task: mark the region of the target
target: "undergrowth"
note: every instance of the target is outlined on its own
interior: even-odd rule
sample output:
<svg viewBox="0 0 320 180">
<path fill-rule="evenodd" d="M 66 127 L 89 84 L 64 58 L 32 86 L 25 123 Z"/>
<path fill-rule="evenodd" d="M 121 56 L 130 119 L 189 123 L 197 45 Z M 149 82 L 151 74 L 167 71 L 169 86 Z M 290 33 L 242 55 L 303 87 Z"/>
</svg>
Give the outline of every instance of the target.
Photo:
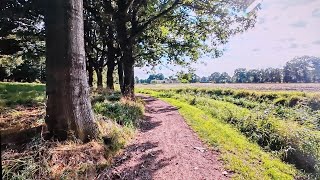
<svg viewBox="0 0 320 180">
<path fill-rule="evenodd" d="M 100 133 L 99 139 L 83 144 L 74 138 L 64 142 L 58 142 L 54 140 L 45 140 L 41 137 L 36 137 L 30 142 L 26 144 L 1 148 L 2 179 L 91 179 L 98 176 L 105 168 L 111 164 L 113 157 L 120 152 L 135 133 L 135 129 L 139 121 L 143 114 L 143 105 L 138 101 L 134 102 L 127 100 L 121 98 L 120 92 L 111 92 L 100 90 L 91 90 L 91 100 Z M 20 113 L 33 112 L 26 108 L 30 106 L 32 108 L 43 109 L 45 90 L 45 86 L 41 84 L 7 83 L 0 83 L 0 104 L 3 116 L 8 117 L 6 113 L 10 113 L 10 117 L 25 117 L 27 122 L 40 121 L 33 115 L 32 118 Z M 9 126 L 14 126 L 19 123 L 14 122 L 18 118 L 12 118 L 12 120 L 8 119 Z M 19 116 L 12 113 L 19 113 Z"/>
</svg>

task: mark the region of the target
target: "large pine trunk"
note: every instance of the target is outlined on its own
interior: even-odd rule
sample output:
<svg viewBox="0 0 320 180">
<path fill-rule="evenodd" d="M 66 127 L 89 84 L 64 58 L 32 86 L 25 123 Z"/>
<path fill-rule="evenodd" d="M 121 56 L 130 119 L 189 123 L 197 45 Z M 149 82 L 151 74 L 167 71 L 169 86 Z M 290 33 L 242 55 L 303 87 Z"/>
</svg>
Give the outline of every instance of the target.
<svg viewBox="0 0 320 180">
<path fill-rule="evenodd" d="M 61 140 L 66 140 L 71 134 L 85 142 L 97 136 L 97 129 L 89 98 L 89 90 L 86 72 L 83 29 L 83 0 L 46 0 L 46 7 L 45 21 L 46 31 L 46 62 L 47 82 L 46 86 L 47 100 L 46 116 L 45 120 L 51 135 Z"/>
</svg>

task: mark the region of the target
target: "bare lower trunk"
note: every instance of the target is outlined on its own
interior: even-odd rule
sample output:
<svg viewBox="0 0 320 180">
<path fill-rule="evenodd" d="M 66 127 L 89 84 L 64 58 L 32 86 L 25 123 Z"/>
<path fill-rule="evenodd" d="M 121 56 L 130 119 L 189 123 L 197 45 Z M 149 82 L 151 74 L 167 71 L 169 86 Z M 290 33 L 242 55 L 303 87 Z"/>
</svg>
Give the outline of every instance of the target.
<svg viewBox="0 0 320 180">
<path fill-rule="evenodd" d="M 97 87 L 99 88 L 103 88 L 103 80 L 102 73 L 103 69 L 101 68 L 94 70 L 96 71 L 97 79 Z"/>
<path fill-rule="evenodd" d="M 123 62 L 122 64 L 119 60 L 118 65 L 118 69 L 119 83 L 120 88 L 122 95 L 124 92 L 124 81 L 123 66 Z"/>
<path fill-rule="evenodd" d="M 113 75 L 114 69 L 114 65 L 108 65 L 107 74 L 107 88 L 108 90 L 112 90 L 113 92 L 114 88 L 114 82 Z"/>
<path fill-rule="evenodd" d="M 89 66 L 87 69 L 88 71 L 88 83 L 90 87 L 93 87 L 93 68 Z"/>
<path fill-rule="evenodd" d="M 46 12 L 45 16 L 46 34 L 46 64 L 47 82 L 46 86 L 47 100 L 46 116 L 45 120 L 51 135 L 61 140 L 65 140 L 71 134 L 85 142 L 97 136 L 97 128 L 89 99 L 89 93 L 88 80 L 86 74 L 85 53 L 84 49 L 83 28 L 83 4 L 82 0 L 46 0 Z"/>
<path fill-rule="evenodd" d="M 123 95 L 128 98 L 133 99 L 135 98 L 134 91 L 134 69 L 133 62 L 127 62 L 125 63 L 124 64 L 124 68 L 123 66 L 124 72 L 124 90 Z"/>
</svg>

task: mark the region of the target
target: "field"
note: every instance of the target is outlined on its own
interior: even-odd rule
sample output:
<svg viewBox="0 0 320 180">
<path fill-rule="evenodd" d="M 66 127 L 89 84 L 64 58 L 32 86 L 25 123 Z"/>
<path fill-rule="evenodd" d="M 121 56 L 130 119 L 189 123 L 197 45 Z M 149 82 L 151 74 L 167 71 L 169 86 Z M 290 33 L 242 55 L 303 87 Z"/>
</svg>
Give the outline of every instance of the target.
<svg viewBox="0 0 320 180">
<path fill-rule="evenodd" d="M 178 107 L 180 112 L 192 128 L 202 139 L 213 147 L 219 149 L 222 153 L 222 157 L 226 167 L 236 174 L 239 179 L 252 179 L 256 178 L 269 179 L 291 179 L 292 177 L 306 179 L 318 179 L 320 172 L 320 96 L 318 89 L 320 84 L 225 84 L 221 85 L 217 84 L 197 84 L 179 85 L 176 84 L 172 85 L 139 85 L 137 92 L 150 95 L 161 99 L 168 102 L 173 105 Z"/>
<path fill-rule="evenodd" d="M 170 88 L 168 89 L 175 88 L 189 87 L 208 88 L 224 88 L 241 89 L 254 90 L 273 91 L 271 90 L 280 91 L 296 91 L 315 92 L 320 92 L 320 83 L 301 83 L 297 84 L 287 83 L 280 84 L 278 83 L 274 84 L 266 83 L 262 83 L 256 84 L 252 83 L 248 84 L 244 83 L 219 84 L 209 83 L 194 83 L 192 84 L 138 84 L 137 87 L 140 88 Z"/>
</svg>

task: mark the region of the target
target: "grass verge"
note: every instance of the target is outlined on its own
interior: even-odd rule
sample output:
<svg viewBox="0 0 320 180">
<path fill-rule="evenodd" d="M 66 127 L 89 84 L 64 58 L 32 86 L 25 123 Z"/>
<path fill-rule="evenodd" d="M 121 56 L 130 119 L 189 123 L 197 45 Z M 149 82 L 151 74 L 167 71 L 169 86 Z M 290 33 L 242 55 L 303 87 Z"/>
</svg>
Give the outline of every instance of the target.
<svg viewBox="0 0 320 180">
<path fill-rule="evenodd" d="M 161 99 L 179 108 L 179 112 L 186 120 L 190 126 L 199 136 L 203 141 L 216 148 L 220 151 L 224 162 L 227 169 L 234 173 L 233 179 L 293 179 L 299 176 L 299 171 L 294 168 L 294 167 L 283 162 L 278 158 L 270 154 L 263 151 L 258 145 L 247 140 L 247 138 L 231 126 L 215 118 L 212 118 L 210 114 L 189 104 L 173 98 L 166 98 L 162 97 Z M 155 97 L 159 97 L 159 93 L 152 91 L 147 92 Z"/>
</svg>

